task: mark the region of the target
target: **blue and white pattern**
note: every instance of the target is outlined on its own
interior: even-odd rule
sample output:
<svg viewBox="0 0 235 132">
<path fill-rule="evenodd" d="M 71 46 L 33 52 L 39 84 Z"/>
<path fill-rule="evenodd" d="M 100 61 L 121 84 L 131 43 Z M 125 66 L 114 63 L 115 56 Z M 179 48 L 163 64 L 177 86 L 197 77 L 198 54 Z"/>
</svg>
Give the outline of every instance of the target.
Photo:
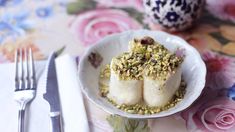
<svg viewBox="0 0 235 132">
<path fill-rule="evenodd" d="M 191 26 L 196 19 L 199 18 L 201 10 L 203 6 L 204 2 L 204 0 L 144 0 L 144 4 L 146 13 L 153 21 L 154 22 L 161 24 L 164 27 L 172 31 L 177 31 L 182 30 L 186 28 Z"/>
<path fill-rule="evenodd" d="M 41 18 L 46 18 L 50 17 L 53 13 L 53 9 L 52 6 L 48 6 L 46 7 L 38 7 L 40 8 L 36 9 L 36 11 L 35 11 L 37 16 Z"/>
<path fill-rule="evenodd" d="M 9 41 L 15 41 L 20 38 L 24 37 L 24 36 L 32 33 L 38 29 L 43 30 L 43 29 L 48 22 L 49 18 L 54 18 L 64 13 L 65 15 L 67 0 L 0 0 L 0 45 L 2 45 Z M 57 14 L 55 15 L 54 11 L 55 12 L 56 10 Z"/>
<path fill-rule="evenodd" d="M 228 94 L 227 94 L 229 98 L 235 101 L 235 83 L 233 86 L 228 89 Z"/>
<path fill-rule="evenodd" d="M 28 19 L 29 15 L 29 12 L 25 11 L 22 11 L 18 13 L 6 13 L 0 17 L 0 43 L 4 41 L 4 40 L 9 38 L 14 39 L 25 34 L 27 30 L 31 30 L 33 26 L 33 22 L 32 21 Z"/>
<path fill-rule="evenodd" d="M 3 7 L 16 5 L 22 2 L 24 0 L 0 0 L 0 8 L 2 6 Z"/>
</svg>

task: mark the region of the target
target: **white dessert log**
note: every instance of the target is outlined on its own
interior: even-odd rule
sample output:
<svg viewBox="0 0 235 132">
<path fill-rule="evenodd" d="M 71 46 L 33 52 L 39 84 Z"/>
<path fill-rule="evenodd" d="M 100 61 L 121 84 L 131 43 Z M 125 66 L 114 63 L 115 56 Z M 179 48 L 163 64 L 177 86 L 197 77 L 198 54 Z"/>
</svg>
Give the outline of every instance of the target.
<svg viewBox="0 0 235 132">
<path fill-rule="evenodd" d="M 174 54 L 170 53 L 165 47 L 161 46 L 158 47 L 153 50 L 154 53 L 149 60 L 146 64 L 146 65 L 143 76 L 144 80 L 143 95 L 144 100 L 149 106 L 160 107 L 165 105 L 171 100 L 175 93 L 178 89 L 181 81 L 181 75 L 182 73 L 181 68 L 182 58 L 178 57 Z"/>
<path fill-rule="evenodd" d="M 131 105 L 138 103 L 142 99 L 142 95 L 143 81 L 140 77 L 142 77 L 140 72 L 141 64 L 138 60 L 139 58 L 130 54 L 126 54 L 124 53 L 123 55 L 112 59 L 110 67 L 111 71 L 109 87 L 109 92 L 108 97 L 110 98 L 118 104 L 122 104 Z"/>
<path fill-rule="evenodd" d="M 109 92 L 108 97 L 114 100 L 117 104 L 121 104 L 132 105 L 138 103 L 142 98 L 142 81 L 138 80 L 120 80 L 116 74 L 112 71 L 111 72 L 110 83 L 109 88 Z"/>
<path fill-rule="evenodd" d="M 144 37 L 141 39 L 135 39 L 129 42 L 129 48 L 130 52 L 144 54 L 144 57 L 147 62 L 145 62 L 144 72 L 143 77 L 144 82 L 143 83 L 143 96 L 145 103 L 149 106 L 160 107 L 165 105 L 171 100 L 175 93 L 178 89 L 181 81 L 181 74 L 182 74 L 180 66 L 182 59 L 177 57 L 162 45 L 156 42 L 150 37 Z"/>
<path fill-rule="evenodd" d="M 171 100 L 175 93 L 178 89 L 180 85 L 181 79 L 181 70 L 180 68 L 176 70 L 176 72 L 169 73 L 169 74 L 166 78 L 166 80 L 156 79 L 154 79 L 148 76 L 144 75 L 144 88 L 143 92 L 144 100 L 149 106 L 160 107 L 165 105 Z"/>
</svg>

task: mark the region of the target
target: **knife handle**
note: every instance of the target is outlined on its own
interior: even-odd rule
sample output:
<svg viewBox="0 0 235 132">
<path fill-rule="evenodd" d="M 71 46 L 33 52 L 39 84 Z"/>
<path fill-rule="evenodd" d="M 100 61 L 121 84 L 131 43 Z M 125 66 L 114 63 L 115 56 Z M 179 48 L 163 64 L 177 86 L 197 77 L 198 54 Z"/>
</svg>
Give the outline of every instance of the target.
<svg viewBox="0 0 235 132">
<path fill-rule="evenodd" d="M 52 112 L 51 114 L 50 112 L 51 122 L 52 128 L 52 132 L 64 132 L 62 131 L 61 122 L 61 117 L 60 112 Z"/>
</svg>

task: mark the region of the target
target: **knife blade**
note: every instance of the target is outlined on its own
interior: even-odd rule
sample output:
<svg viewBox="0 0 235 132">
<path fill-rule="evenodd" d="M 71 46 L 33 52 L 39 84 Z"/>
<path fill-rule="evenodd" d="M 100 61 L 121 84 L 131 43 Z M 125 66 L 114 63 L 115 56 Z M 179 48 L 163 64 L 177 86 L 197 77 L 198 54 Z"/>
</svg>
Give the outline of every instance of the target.
<svg viewBox="0 0 235 132">
<path fill-rule="evenodd" d="M 52 53 L 49 58 L 46 70 L 46 93 L 43 94 L 43 98 L 49 103 L 50 107 L 50 115 L 49 113 L 51 120 L 51 126 L 52 132 L 62 132 L 61 115 L 60 98 L 59 100 L 58 84 L 57 79 L 56 68 L 55 63 L 56 53 Z"/>
</svg>

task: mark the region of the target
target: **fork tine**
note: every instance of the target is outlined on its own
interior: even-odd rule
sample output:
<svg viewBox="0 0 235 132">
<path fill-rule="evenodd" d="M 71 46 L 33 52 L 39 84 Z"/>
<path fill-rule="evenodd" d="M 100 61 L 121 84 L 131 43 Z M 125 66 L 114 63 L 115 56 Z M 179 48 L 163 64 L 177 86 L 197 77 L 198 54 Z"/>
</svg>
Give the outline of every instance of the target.
<svg viewBox="0 0 235 132">
<path fill-rule="evenodd" d="M 30 69 L 30 87 L 31 89 L 35 89 L 36 87 L 35 71 L 34 62 L 32 51 L 31 47 L 29 50 L 29 55 Z"/>
<path fill-rule="evenodd" d="M 24 78 L 23 80 L 24 74 L 23 61 L 23 53 L 21 52 L 23 52 L 21 48 L 20 50 L 19 63 L 20 63 L 19 66 L 19 70 L 18 68 L 19 72 L 19 89 L 21 89 L 19 90 L 24 89 Z"/>
<path fill-rule="evenodd" d="M 16 76 L 15 74 L 16 89 L 14 93 L 14 98 L 20 105 L 18 117 L 18 132 L 24 132 L 24 122 L 25 112 L 27 104 L 35 98 L 36 92 L 36 82 L 35 75 L 34 64 L 33 60 L 32 53 L 31 49 L 25 48 L 24 49 L 20 49 L 16 50 L 15 58 Z"/>
<path fill-rule="evenodd" d="M 24 73 L 25 77 L 24 75 L 25 83 L 25 89 L 29 89 L 30 82 L 29 81 L 29 68 L 28 64 L 29 66 L 28 61 L 28 52 L 25 47 L 24 52 L 24 57 L 25 71 L 25 75 Z"/>
<path fill-rule="evenodd" d="M 19 84 L 18 71 L 18 53 L 19 55 L 18 48 L 15 52 L 15 91 L 19 90 Z"/>
</svg>

